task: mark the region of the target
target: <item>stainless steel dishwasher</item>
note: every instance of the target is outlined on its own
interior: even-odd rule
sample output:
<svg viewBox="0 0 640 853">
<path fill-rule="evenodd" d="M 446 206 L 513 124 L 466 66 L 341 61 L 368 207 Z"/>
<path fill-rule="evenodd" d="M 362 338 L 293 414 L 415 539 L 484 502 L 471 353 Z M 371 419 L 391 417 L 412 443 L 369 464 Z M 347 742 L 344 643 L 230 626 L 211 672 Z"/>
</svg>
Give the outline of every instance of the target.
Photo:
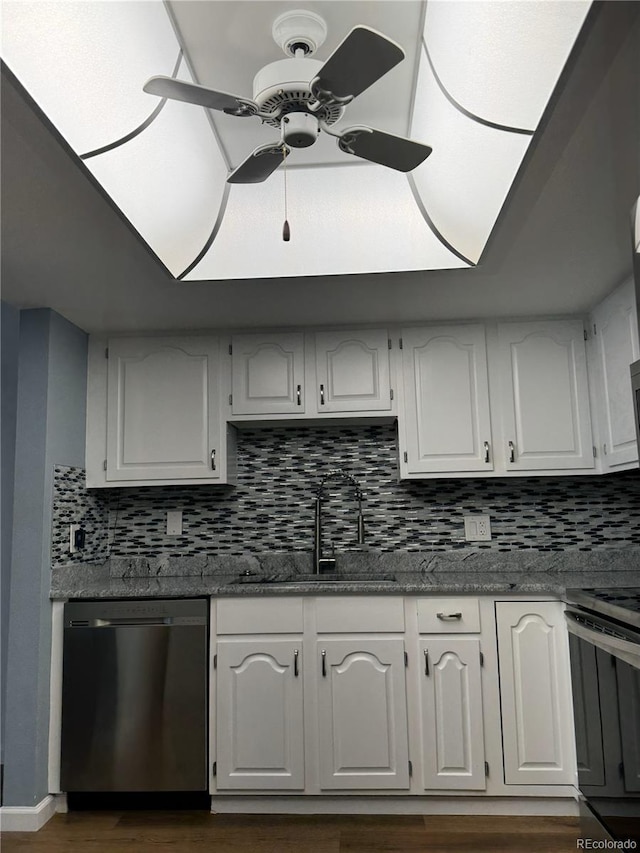
<svg viewBox="0 0 640 853">
<path fill-rule="evenodd" d="M 64 608 L 61 786 L 67 792 L 205 791 L 207 787 L 208 603 L 206 599 L 176 600 L 68 602 Z"/>
</svg>

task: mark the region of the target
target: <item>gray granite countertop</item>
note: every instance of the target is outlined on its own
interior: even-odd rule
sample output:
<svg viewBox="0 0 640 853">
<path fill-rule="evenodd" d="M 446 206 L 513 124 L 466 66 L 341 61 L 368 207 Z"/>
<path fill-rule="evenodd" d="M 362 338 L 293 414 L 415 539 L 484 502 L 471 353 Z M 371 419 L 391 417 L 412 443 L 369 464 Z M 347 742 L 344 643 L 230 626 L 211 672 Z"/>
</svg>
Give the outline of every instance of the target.
<svg viewBox="0 0 640 853">
<path fill-rule="evenodd" d="M 611 587 L 640 587 L 640 547 L 586 551 L 507 551 L 458 549 L 449 551 L 381 552 L 365 549 L 338 554 L 335 582 L 316 583 L 303 577 L 312 573 L 312 556 L 303 552 L 249 554 L 238 556 L 159 557 L 115 558 L 99 565 L 77 564 L 53 567 L 50 598 L 132 598 L 315 594 L 506 594 L 551 594 L 561 596 L 568 588 Z"/>
</svg>

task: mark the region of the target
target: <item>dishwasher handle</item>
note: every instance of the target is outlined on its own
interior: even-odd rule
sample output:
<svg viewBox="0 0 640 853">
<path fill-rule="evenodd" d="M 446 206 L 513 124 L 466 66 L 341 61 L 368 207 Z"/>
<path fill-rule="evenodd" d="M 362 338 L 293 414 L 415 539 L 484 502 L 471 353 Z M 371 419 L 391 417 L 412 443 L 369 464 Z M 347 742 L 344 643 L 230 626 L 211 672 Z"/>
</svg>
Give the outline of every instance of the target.
<svg viewBox="0 0 640 853">
<path fill-rule="evenodd" d="M 71 619 L 66 626 L 70 628 L 107 628 L 130 627 L 145 627 L 190 626 L 206 626 L 206 617 L 192 616 L 126 616 L 119 617 L 80 619 Z"/>
</svg>

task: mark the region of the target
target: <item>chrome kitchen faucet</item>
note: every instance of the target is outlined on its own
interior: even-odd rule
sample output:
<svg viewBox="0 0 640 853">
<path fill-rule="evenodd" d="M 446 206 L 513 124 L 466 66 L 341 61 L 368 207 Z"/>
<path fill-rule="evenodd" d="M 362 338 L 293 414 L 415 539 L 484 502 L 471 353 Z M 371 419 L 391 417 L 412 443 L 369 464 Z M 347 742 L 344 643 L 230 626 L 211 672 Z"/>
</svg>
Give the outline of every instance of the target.
<svg viewBox="0 0 640 853">
<path fill-rule="evenodd" d="M 330 570 L 335 568 L 335 558 L 325 558 L 322 554 L 322 502 L 326 500 L 325 485 L 330 479 L 341 479 L 353 486 L 355 497 L 358 503 L 357 522 L 357 541 L 360 545 L 364 544 L 364 521 L 362 509 L 362 490 L 353 476 L 338 469 L 333 469 L 323 476 L 316 491 L 315 508 L 314 549 L 314 563 L 315 573 L 319 574 L 324 570 Z"/>
</svg>

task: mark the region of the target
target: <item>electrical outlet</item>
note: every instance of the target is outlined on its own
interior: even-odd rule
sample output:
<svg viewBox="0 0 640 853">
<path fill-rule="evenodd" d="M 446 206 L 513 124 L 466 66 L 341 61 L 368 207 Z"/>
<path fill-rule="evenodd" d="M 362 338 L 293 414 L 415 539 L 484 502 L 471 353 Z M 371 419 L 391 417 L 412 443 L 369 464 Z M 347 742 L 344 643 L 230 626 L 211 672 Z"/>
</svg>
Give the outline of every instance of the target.
<svg viewBox="0 0 640 853">
<path fill-rule="evenodd" d="M 172 511 L 167 511 L 166 524 L 166 534 L 172 536 L 178 536 L 182 535 L 182 510 L 176 510 Z"/>
<path fill-rule="evenodd" d="M 81 524 L 75 524 L 71 523 L 69 526 L 69 553 L 76 553 L 79 549 L 76 544 L 76 532 L 81 528 Z"/>
<path fill-rule="evenodd" d="M 466 541 L 487 541 L 491 540 L 491 531 L 490 516 L 487 514 L 476 514 L 464 516 L 465 537 Z"/>
</svg>

